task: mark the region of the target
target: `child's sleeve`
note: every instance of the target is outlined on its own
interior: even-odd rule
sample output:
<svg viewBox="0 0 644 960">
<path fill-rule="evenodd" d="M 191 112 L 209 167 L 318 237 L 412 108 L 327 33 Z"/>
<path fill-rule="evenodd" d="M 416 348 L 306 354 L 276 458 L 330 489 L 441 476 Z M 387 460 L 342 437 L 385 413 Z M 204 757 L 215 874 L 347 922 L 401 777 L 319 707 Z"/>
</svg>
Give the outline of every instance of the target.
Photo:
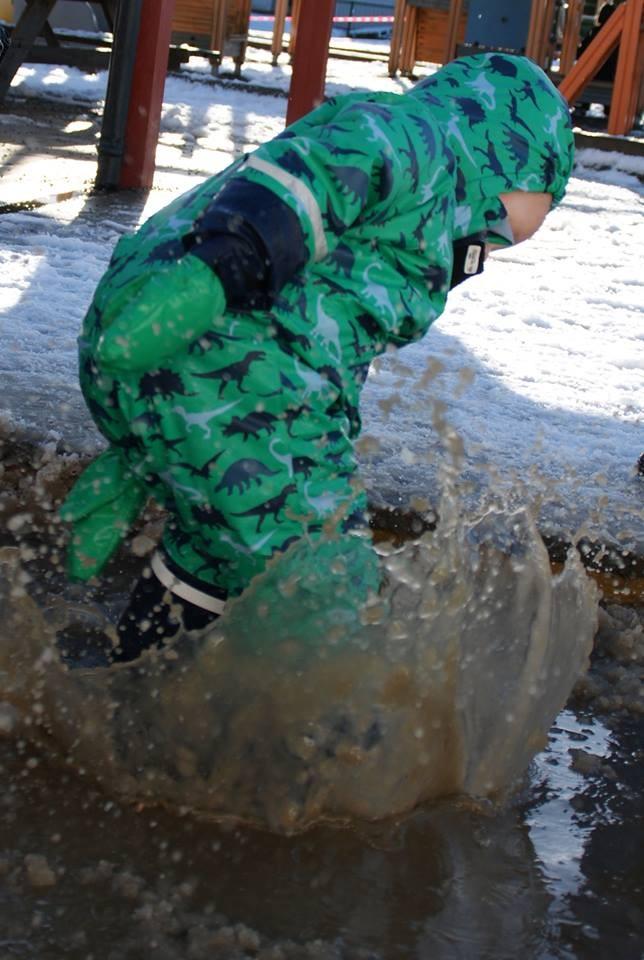
<svg viewBox="0 0 644 960">
<path fill-rule="evenodd" d="M 223 193 L 243 181 L 243 189 L 238 192 L 244 202 L 240 212 L 250 217 L 272 256 L 277 274 L 282 277 L 309 262 L 322 260 L 337 246 L 343 235 L 376 204 L 390 203 L 396 194 L 396 174 L 400 172 L 396 147 L 396 133 L 392 110 L 368 100 L 357 102 L 353 99 L 335 113 L 330 121 L 315 123 L 317 110 L 309 124 L 296 124 L 251 154 L 237 177 L 224 187 Z M 254 204 L 253 199 L 269 192 L 275 197 L 273 205 L 281 207 L 281 216 L 262 217 L 263 203 Z"/>
<path fill-rule="evenodd" d="M 387 103 L 351 96 L 326 104 L 250 155 L 222 186 L 180 240 L 181 255 L 177 261 L 156 266 L 133 300 L 113 316 L 108 313 L 96 356 L 100 365 L 116 370 L 152 368 L 202 334 L 224 310 L 267 309 L 285 284 L 308 263 L 323 260 L 355 223 L 378 206 L 383 216 L 403 186 L 400 151 L 396 149 L 396 109 Z"/>
<path fill-rule="evenodd" d="M 252 153 L 232 178 L 228 179 L 195 223 L 193 230 L 183 241 L 193 254 L 215 269 L 226 290 L 229 305 L 239 308 L 267 307 L 292 276 L 308 263 L 323 260 L 337 245 L 343 235 L 375 205 L 386 206 L 396 196 L 401 177 L 393 110 L 386 105 L 353 97 L 338 108 L 329 103 Z M 240 263 L 253 265 L 240 276 Z M 226 244 L 234 253 L 226 255 Z"/>
</svg>

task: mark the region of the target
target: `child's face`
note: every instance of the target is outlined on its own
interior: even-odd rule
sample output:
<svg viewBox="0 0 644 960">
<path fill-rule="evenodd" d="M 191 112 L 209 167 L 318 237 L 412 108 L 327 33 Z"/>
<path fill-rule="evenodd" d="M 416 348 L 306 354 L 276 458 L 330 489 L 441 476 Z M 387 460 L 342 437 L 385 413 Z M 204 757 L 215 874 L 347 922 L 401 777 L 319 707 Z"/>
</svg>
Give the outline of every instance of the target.
<svg viewBox="0 0 644 960">
<path fill-rule="evenodd" d="M 552 196 L 548 193 L 536 193 L 519 190 L 500 194 L 499 198 L 506 209 L 514 239 L 514 244 L 518 244 L 532 236 L 542 224 L 552 204 Z"/>
</svg>

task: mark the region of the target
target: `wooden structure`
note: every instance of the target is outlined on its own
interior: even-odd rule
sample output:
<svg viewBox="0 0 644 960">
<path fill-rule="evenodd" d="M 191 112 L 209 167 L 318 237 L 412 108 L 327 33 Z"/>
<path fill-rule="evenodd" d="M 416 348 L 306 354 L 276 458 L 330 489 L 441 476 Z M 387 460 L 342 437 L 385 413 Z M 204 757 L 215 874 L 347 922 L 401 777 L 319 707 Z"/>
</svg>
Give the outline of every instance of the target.
<svg viewBox="0 0 644 960">
<path fill-rule="evenodd" d="M 48 20 L 58 0 L 28 0 L 12 32 L 10 45 L 0 67 L 0 103 L 5 98 L 15 74 L 25 61 L 76 66 L 89 72 L 98 69 L 108 69 L 110 54 L 110 44 L 91 41 L 75 35 L 67 35 L 53 30 Z M 119 0 L 99 0 L 110 26 L 114 23 Z"/>
<path fill-rule="evenodd" d="M 625 0 L 605 24 L 582 56 L 577 59 L 584 2 L 580 0 L 568 0 L 560 51 L 555 47 L 553 27 L 557 8 L 556 0 L 532 0 L 526 42 L 513 52 L 524 53 L 549 73 L 556 55 L 559 54 L 559 70 L 550 74 L 572 106 L 580 97 L 611 105 L 607 131 L 614 135 L 623 135 L 633 128 L 637 113 L 644 108 L 644 43 L 642 35 L 642 12 L 644 0 Z M 467 0 L 396 0 L 389 66 L 391 76 L 399 72 L 410 76 L 417 61 L 446 63 L 456 55 L 486 48 L 463 42 L 467 35 Z M 619 57 L 614 83 L 594 81 L 595 74 L 619 44 Z"/>
<path fill-rule="evenodd" d="M 574 103 L 588 86 L 599 69 L 619 44 L 619 52 L 616 74 L 613 86 L 607 131 L 613 135 L 625 135 L 633 126 L 637 112 L 644 108 L 644 46 L 642 28 L 644 13 L 644 0 L 624 0 L 596 36 L 562 81 L 559 88 L 570 104 Z"/>
<path fill-rule="evenodd" d="M 582 17 L 584 5 L 583 0 L 568 0 L 568 6 L 560 56 L 560 72 L 563 77 L 569 72 L 575 62 L 581 34 Z"/>
<path fill-rule="evenodd" d="M 442 64 L 467 51 L 469 47 L 464 46 L 467 32 L 469 5 L 468 0 L 396 0 L 389 66 L 390 75 L 395 75 L 399 71 L 404 75 L 412 75 L 415 64 L 419 61 Z M 532 0 L 530 11 L 530 20 L 524 42 L 514 51 L 528 56 L 547 69 L 553 52 L 551 47 L 550 36 L 556 0 Z M 477 46 L 471 50 L 490 49 Z"/>
<path fill-rule="evenodd" d="M 457 46 L 464 40 L 467 17 L 467 0 L 434 0 L 431 4 L 423 0 L 396 0 L 389 61 L 389 72 L 392 77 L 398 72 L 407 76 L 412 74 L 416 62 L 446 63 L 455 56 Z"/>
<path fill-rule="evenodd" d="M 178 44 L 188 44 L 210 55 L 211 63 L 218 68 L 224 56 L 230 56 L 235 64 L 235 75 L 239 77 L 246 52 L 251 11 L 251 0 L 176 0 L 172 27 L 173 31 L 173 43 Z"/>
<path fill-rule="evenodd" d="M 271 48 L 273 66 L 277 64 L 280 53 L 284 50 L 284 39 L 285 23 L 288 12 L 289 0 L 276 0 L 275 5 L 275 17 Z M 290 35 L 288 47 L 288 52 L 292 56 L 294 49 L 295 40 L 300 13 L 302 0 L 291 0 L 291 22 Z"/>
<path fill-rule="evenodd" d="M 545 69 L 549 69 L 551 60 L 554 53 L 550 40 L 555 6 L 554 0 L 532 0 L 529 25 L 525 48 L 525 54 Z"/>
</svg>

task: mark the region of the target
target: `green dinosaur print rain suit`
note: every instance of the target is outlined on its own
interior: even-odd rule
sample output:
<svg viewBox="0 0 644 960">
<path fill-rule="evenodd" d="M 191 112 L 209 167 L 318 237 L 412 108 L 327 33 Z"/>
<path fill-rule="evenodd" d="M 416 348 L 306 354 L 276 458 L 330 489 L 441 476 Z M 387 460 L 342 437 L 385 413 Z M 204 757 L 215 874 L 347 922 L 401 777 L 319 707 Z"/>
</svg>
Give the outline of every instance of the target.
<svg viewBox="0 0 644 960">
<path fill-rule="evenodd" d="M 359 396 L 370 362 L 390 346 L 402 346 L 423 336 L 443 310 L 450 285 L 455 241 L 482 231 L 507 237 L 499 194 L 514 190 L 549 192 L 559 203 L 572 168 L 573 142 L 567 106 L 543 72 L 526 58 L 490 53 L 455 60 L 405 94 L 351 94 L 331 99 L 277 137 L 169 205 L 118 244 L 85 319 L 79 342 L 81 385 L 91 414 L 110 446 L 81 476 L 62 509 L 63 518 L 73 523 L 69 571 L 82 579 L 99 572 L 152 494 L 170 513 L 163 544 L 170 561 L 200 581 L 237 595 L 274 554 L 301 537 L 317 538 L 325 526 L 349 527 L 365 508 L 364 493 L 357 478 L 353 442 L 360 431 Z M 152 369 L 113 370 L 96 358 L 101 338 L 109 335 L 105 307 L 129 303 L 151 271 L 162 271 L 178 257 L 194 263 L 195 274 L 235 272 L 225 257 L 211 263 L 186 254 L 195 227 L 223 209 L 234 232 L 260 236 L 271 274 L 255 298 L 238 290 L 253 286 L 252 270 L 225 283 L 228 308 L 211 314 L 185 300 L 186 344 L 164 346 L 164 329 L 153 329 L 160 352 Z"/>
</svg>

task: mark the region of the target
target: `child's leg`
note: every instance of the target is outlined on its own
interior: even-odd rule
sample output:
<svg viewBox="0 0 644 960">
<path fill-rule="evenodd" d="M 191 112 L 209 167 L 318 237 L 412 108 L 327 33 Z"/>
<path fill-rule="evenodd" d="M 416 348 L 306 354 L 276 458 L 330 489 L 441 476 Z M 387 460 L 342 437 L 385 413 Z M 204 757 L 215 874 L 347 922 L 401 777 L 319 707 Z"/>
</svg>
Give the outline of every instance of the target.
<svg viewBox="0 0 644 960">
<path fill-rule="evenodd" d="M 159 550 L 154 555 L 150 566 L 145 569 L 131 595 L 126 609 L 121 616 L 117 627 L 119 646 L 111 657 L 116 662 L 126 662 L 136 659 L 148 648 L 161 646 L 181 629 L 188 630 L 202 629 L 217 619 L 223 611 L 226 598 L 225 592 L 198 580 L 176 566 L 163 550 Z"/>
<path fill-rule="evenodd" d="M 348 420 L 338 401 L 338 387 L 287 351 L 265 333 L 265 326 L 236 319 L 228 329 L 162 370 L 121 380 L 111 395 L 130 426 L 130 437 L 120 443 L 133 471 L 172 517 L 163 538 L 163 569 L 158 560 L 153 571 L 138 584 L 119 626 L 123 660 L 177 632 L 179 612 L 186 626 L 200 625 L 217 616 L 221 608 L 208 609 L 191 589 L 220 601 L 240 594 L 271 558 L 302 538 L 320 538 L 326 525 L 336 530 L 357 509 L 365 510 L 365 496 L 356 483 L 356 465 Z"/>
</svg>

